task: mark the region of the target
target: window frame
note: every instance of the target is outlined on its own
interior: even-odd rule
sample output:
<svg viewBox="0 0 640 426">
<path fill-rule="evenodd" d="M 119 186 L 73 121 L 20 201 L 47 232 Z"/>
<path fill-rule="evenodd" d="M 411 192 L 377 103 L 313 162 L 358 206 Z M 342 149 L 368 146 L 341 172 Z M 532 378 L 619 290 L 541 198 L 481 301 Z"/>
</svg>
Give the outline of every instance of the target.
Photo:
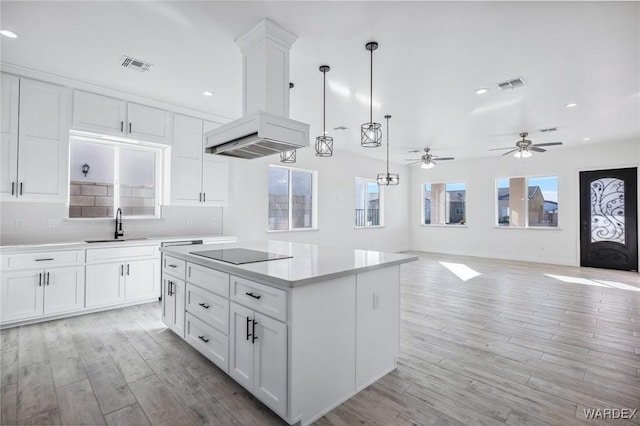
<svg viewBox="0 0 640 426">
<path fill-rule="evenodd" d="M 559 208 L 557 215 L 557 222 L 556 226 L 531 226 L 529 223 L 529 199 L 528 195 L 529 179 L 548 178 L 556 178 L 556 191 L 558 194 L 560 185 L 559 182 L 560 179 L 558 175 L 548 175 L 523 175 L 503 177 L 496 177 L 494 181 L 494 227 L 498 229 L 525 229 L 548 230 L 560 230 L 560 221 Z M 499 224 L 500 210 L 498 195 L 499 197 L 499 191 L 498 182 L 505 179 L 508 180 L 514 179 L 521 178 L 525 179 L 525 185 L 527 189 L 527 196 L 525 199 L 525 226 L 519 226 L 503 225 Z M 558 206 L 559 201 L 555 202 Z"/>
<path fill-rule="evenodd" d="M 284 166 L 277 164 L 269 164 L 267 171 L 267 233 L 291 232 L 318 231 L 318 192 L 317 188 L 318 172 L 315 170 L 304 169 L 295 167 Z M 288 229 L 270 229 L 269 218 L 269 171 L 272 168 L 284 169 L 288 171 Z M 293 207 L 292 198 L 293 194 L 292 187 L 293 183 L 292 174 L 293 171 L 311 174 L 312 201 L 311 206 L 312 218 L 311 227 L 299 228 L 292 228 L 293 218 Z"/>
<path fill-rule="evenodd" d="M 355 176 L 354 184 L 357 184 L 357 180 L 359 179 L 364 181 L 365 195 L 367 194 L 368 183 L 372 183 L 378 186 L 379 201 L 378 216 L 379 225 L 366 225 L 366 220 L 364 226 L 359 226 L 355 225 L 355 220 L 353 225 L 354 229 L 367 229 L 384 228 L 384 187 L 378 184 L 376 178 L 367 178 L 359 176 Z M 365 219 L 369 210 L 366 201 L 365 204 Z M 354 189 L 354 211 L 355 209 L 355 187 Z"/>
<path fill-rule="evenodd" d="M 468 190 L 466 182 L 461 180 L 453 180 L 449 181 L 425 182 L 421 184 L 421 220 L 420 225 L 426 227 L 466 227 L 467 225 L 467 192 Z M 464 187 L 465 195 L 463 213 L 464 216 L 463 223 L 458 222 L 432 223 L 426 224 L 425 221 L 426 217 L 425 214 L 425 185 L 429 185 L 440 184 L 444 185 L 446 191 L 447 185 L 462 184 Z M 430 211 L 434 208 L 431 205 Z M 460 208 L 456 207 L 456 211 Z"/>
<path fill-rule="evenodd" d="M 101 138 L 85 136 L 78 134 L 71 133 L 69 140 L 69 150 L 67 194 L 66 207 L 66 216 L 65 220 L 76 221 L 110 221 L 114 220 L 120 201 L 120 149 L 123 148 L 137 150 L 154 152 L 155 156 L 154 163 L 154 200 L 154 215 L 123 215 L 122 217 L 128 220 L 162 220 L 162 208 L 165 192 L 165 178 L 170 179 L 170 172 L 165 177 L 165 170 L 171 170 L 167 163 L 167 157 L 170 157 L 170 147 L 162 144 L 139 141 L 131 142 L 124 140 L 111 139 L 107 137 Z M 114 148 L 114 195 L 113 216 L 95 217 L 71 217 L 69 212 L 71 193 L 70 189 L 71 183 L 71 147 L 73 142 L 90 143 Z"/>
</svg>

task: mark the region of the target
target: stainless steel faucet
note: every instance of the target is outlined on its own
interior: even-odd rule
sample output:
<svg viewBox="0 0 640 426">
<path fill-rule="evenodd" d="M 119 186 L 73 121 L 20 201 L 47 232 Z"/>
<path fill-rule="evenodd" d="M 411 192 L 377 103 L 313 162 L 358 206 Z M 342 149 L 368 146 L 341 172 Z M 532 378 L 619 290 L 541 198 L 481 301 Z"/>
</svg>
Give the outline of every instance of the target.
<svg viewBox="0 0 640 426">
<path fill-rule="evenodd" d="M 117 239 L 120 237 L 124 236 L 124 232 L 122 228 L 122 212 L 121 208 L 118 208 L 116 212 L 115 223 L 115 234 L 114 238 Z"/>
</svg>

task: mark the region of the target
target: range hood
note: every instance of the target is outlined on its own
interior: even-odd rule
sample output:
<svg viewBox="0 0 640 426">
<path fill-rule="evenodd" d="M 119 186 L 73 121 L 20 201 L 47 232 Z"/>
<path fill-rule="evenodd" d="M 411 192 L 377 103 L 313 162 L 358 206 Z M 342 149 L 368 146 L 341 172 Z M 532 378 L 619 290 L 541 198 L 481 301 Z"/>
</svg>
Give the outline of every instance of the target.
<svg viewBox="0 0 640 426">
<path fill-rule="evenodd" d="M 309 125 L 289 118 L 289 50 L 297 37 L 268 19 L 264 19 L 247 33 L 236 40 L 236 44 L 241 48 L 243 56 L 243 118 L 225 124 L 206 133 L 205 152 L 248 159 L 258 158 L 282 152 L 309 146 Z"/>
</svg>

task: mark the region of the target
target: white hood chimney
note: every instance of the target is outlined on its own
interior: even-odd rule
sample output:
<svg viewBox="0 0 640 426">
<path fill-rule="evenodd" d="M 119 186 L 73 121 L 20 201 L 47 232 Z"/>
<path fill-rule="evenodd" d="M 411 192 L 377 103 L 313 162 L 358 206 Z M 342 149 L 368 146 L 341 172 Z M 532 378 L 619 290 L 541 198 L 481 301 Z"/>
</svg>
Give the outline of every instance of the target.
<svg viewBox="0 0 640 426">
<path fill-rule="evenodd" d="M 243 53 L 243 118 L 233 121 L 206 133 L 206 152 L 243 158 L 251 159 L 309 146 L 309 125 L 289 119 L 289 50 L 297 37 L 268 19 L 263 19 L 260 23 L 235 41 Z"/>
</svg>

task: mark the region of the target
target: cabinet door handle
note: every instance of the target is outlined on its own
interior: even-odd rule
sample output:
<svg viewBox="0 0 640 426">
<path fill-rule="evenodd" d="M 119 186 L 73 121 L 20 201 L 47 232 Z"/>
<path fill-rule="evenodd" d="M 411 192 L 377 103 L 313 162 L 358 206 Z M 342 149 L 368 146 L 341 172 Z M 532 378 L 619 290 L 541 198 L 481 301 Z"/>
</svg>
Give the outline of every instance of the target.
<svg viewBox="0 0 640 426">
<path fill-rule="evenodd" d="M 126 275 L 129 276 L 130 274 L 130 266 L 128 263 L 126 266 Z"/>
<path fill-rule="evenodd" d="M 199 303 L 199 305 L 205 309 L 209 309 L 210 307 L 210 305 L 203 303 Z"/>
<path fill-rule="evenodd" d="M 199 202 L 202 202 L 202 194 L 200 191 L 199 196 Z"/>
<path fill-rule="evenodd" d="M 123 276 L 124 276 L 124 266 L 122 263 L 120 266 L 120 275 Z"/>
<path fill-rule="evenodd" d="M 206 193 L 203 193 L 203 202 L 206 202 Z"/>
<path fill-rule="evenodd" d="M 198 336 L 199 339 L 206 343 L 208 343 L 210 339 L 207 339 L 203 336 Z"/>
<path fill-rule="evenodd" d="M 255 327 L 258 323 L 257 321 L 253 320 L 252 321 L 253 324 L 252 329 L 252 343 L 254 343 L 258 338 L 255 331 Z"/>
<path fill-rule="evenodd" d="M 11 195 L 13 196 L 15 193 L 15 182 L 12 182 L 11 185 Z"/>
<path fill-rule="evenodd" d="M 173 284 L 171 280 L 169 280 L 168 283 L 168 296 L 172 296 L 173 295 L 172 288 L 172 284 Z"/>
<path fill-rule="evenodd" d="M 124 132 L 124 121 L 121 121 L 121 127 L 120 125 L 121 129 L 121 132 Z"/>
<path fill-rule="evenodd" d="M 50 274 L 48 271 L 46 274 L 46 285 L 49 286 L 50 284 Z"/>
<path fill-rule="evenodd" d="M 249 341 L 249 339 L 252 335 L 249 331 L 249 327 L 250 323 L 252 320 L 251 318 L 247 316 L 246 319 L 246 340 Z"/>
<path fill-rule="evenodd" d="M 132 131 L 132 124 L 133 123 L 129 122 L 129 133 L 133 132 Z"/>
<path fill-rule="evenodd" d="M 42 273 L 39 273 L 39 280 L 38 284 L 40 288 L 42 285 Z"/>
<path fill-rule="evenodd" d="M 23 194 L 23 182 L 20 182 L 19 195 L 22 196 Z"/>
<path fill-rule="evenodd" d="M 52 261 L 55 259 L 53 258 L 37 258 L 39 259 L 35 259 L 35 261 Z"/>
<path fill-rule="evenodd" d="M 252 293 L 254 292 L 245 292 L 245 294 L 251 297 L 259 300 L 261 297 L 261 295 L 256 295 Z"/>
</svg>

